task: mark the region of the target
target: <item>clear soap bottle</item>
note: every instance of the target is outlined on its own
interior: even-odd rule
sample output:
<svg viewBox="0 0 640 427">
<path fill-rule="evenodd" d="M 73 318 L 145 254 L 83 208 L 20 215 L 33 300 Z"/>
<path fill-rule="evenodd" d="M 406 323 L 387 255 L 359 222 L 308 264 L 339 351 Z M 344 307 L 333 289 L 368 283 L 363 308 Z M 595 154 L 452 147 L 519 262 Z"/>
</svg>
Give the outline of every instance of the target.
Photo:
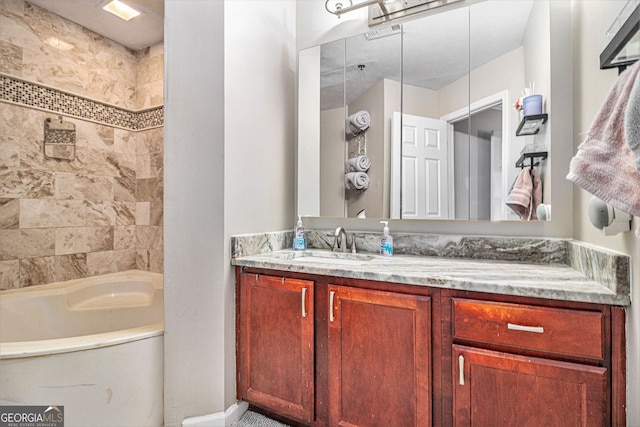
<svg viewBox="0 0 640 427">
<path fill-rule="evenodd" d="M 294 232 L 293 249 L 297 251 L 304 251 L 307 247 L 306 240 L 304 232 L 304 228 L 301 220 L 301 216 L 299 216 Z"/>
<path fill-rule="evenodd" d="M 380 240 L 380 255 L 387 256 L 393 256 L 393 237 L 389 233 L 388 221 L 379 221 L 384 224 L 383 230 L 383 234 Z"/>
</svg>

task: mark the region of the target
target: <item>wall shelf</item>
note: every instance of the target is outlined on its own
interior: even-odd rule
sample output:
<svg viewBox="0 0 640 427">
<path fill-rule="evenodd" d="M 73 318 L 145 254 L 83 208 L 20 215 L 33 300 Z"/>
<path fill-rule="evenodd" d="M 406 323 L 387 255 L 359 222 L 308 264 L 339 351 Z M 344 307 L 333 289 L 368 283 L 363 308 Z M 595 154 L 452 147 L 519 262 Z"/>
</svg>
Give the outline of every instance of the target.
<svg viewBox="0 0 640 427">
<path fill-rule="evenodd" d="M 528 159 L 530 159 L 530 167 L 536 166 L 533 160 L 538 159 L 543 160 L 548 157 L 548 151 L 543 151 L 540 152 L 523 153 L 519 159 L 516 163 L 516 167 L 522 168 L 526 166 L 524 163 Z"/>
<path fill-rule="evenodd" d="M 640 3 L 636 0 L 629 1 L 608 32 L 609 34 L 615 31 L 615 33 L 610 41 L 600 55 L 600 68 L 605 69 L 618 67 L 620 73 L 628 66 L 632 64 L 639 59 L 640 55 L 637 49 L 637 41 L 639 37 L 640 23 Z"/>
<path fill-rule="evenodd" d="M 516 131 L 516 136 L 521 136 L 534 135 L 538 133 L 542 125 L 546 122 L 548 118 L 548 114 L 540 114 L 538 115 L 534 115 L 524 116 L 521 121 Z"/>
</svg>

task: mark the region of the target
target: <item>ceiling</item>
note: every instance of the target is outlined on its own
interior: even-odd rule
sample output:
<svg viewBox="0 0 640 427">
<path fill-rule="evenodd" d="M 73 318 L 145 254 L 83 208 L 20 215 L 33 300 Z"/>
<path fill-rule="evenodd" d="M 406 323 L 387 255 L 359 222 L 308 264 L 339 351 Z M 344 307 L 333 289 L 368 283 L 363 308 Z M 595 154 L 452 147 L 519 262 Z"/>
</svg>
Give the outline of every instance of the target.
<svg viewBox="0 0 640 427">
<path fill-rule="evenodd" d="M 164 0 L 122 0 L 127 4 L 141 12 L 141 15 L 129 21 L 125 21 L 101 9 L 109 0 L 27 0 L 29 2 L 108 38 L 133 50 L 139 50 L 163 41 L 164 17 Z"/>
</svg>

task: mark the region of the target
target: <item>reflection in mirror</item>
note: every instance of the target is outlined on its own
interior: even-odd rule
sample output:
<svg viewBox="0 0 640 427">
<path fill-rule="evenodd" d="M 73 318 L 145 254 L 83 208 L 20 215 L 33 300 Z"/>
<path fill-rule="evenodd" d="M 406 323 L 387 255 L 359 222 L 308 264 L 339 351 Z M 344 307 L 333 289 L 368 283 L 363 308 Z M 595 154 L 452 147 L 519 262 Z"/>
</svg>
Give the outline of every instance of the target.
<svg viewBox="0 0 640 427">
<path fill-rule="evenodd" d="M 345 217 L 344 159 L 345 155 L 345 141 L 344 129 L 346 113 L 345 104 L 345 40 L 341 39 L 321 46 L 320 51 L 320 127 L 319 131 L 320 145 L 320 216 L 327 217 Z"/>
<path fill-rule="evenodd" d="M 469 159 L 468 150 L 461 147 L 468 147 L 469 136 L 454 130 L 454 123 L 463 128 L 467 128 L 469 96 L 469 8 L 465 7 L 413 21 L 403 25 L 403 65 L 402 116 L 395 114 L 391 157 L 392 169 L 392 218 L 415 219 L 443 219 L 468 218 L 461 215 L 462 209 L 456 198 L 467 197 L 469 186 L 468 163 Z M 443 118 L 454 111 L 459 112 L 448 119 Z"/>
<path fill-rule="evenodd" d="M 402 75 L 401 60 L 402 50 L 401 27 L 397 25 L 390 28 L 388 32 L 371 31 L 365 34 L 346 39 L 346 83 L 345 90 L 347 117 L 365 111 L 369 113 L 370 121 L 368 128 L 358 133 L 352 132 L 347 127 L 346 138 L 347 162 L 354 163 L 366 158 L 365 162 L 370 165 L 367 170 L 356 170 L 368 184 L 365 188 L 355 189 L 348 185 L 345 194 L 346 217 L 354 217 L 389 218 L 389 201 L 390 169 L 389 156 L 391 140 L 391 119 L 394 111 L 399 111 L 401 104 L 401 81 Z"/>
<path fill-rule="evenodd" d="M 535 92 L 543 96 L 543 112 L 550 99 L 550 68 L 549 1 L 520 0 L 512 2 L 485 0 L 393 26 L 300 52 L 300 79 L 298 191 L 298 214 L 311 216 L 344 217 L 487 220 L 496 221 L 521 219 L 508 204 L 512 186 L 522 170 L 515 166 L 524 151 L 549 151 L 549 136 L 542 126 L 539 135 L 515 136 L 522 113 L 512 108 L 524 89 L 535 82 Z M 345 189 L 345 161 L 366 154 L 371 163 L 366 191 Z M 370 127 L 356 135 L 345 133 L 345 118 L 364 110 L 370 113 Z M 536 167 L 544 187 L 543 196 L 549 192 L 547 160 L 539 160 Z M 315 49 L 316 77 L 303 76 L 307 59 Z M 313 83 L 317 94 L 315 108 L 305 97 L 304 81 Z M 316 156 L 311 160 L 302 157 L 310 153 Z"/>
</svg>

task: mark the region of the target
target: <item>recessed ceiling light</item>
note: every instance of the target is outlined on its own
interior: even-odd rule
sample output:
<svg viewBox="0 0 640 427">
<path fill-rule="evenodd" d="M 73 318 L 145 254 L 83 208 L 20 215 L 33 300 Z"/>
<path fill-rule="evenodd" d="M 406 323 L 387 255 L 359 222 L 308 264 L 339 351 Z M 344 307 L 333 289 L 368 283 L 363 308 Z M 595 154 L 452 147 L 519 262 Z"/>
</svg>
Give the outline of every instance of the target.
<svg viewBox="0 0 640 427">
<path fill-rule="evenodd" d="M 124 3 L 118 0 L 113 0 L 102 8 L 113 14 L 126 21 L 127 21 L 140 15 L 140 12 L 131 7 Z"/>
</svg>

